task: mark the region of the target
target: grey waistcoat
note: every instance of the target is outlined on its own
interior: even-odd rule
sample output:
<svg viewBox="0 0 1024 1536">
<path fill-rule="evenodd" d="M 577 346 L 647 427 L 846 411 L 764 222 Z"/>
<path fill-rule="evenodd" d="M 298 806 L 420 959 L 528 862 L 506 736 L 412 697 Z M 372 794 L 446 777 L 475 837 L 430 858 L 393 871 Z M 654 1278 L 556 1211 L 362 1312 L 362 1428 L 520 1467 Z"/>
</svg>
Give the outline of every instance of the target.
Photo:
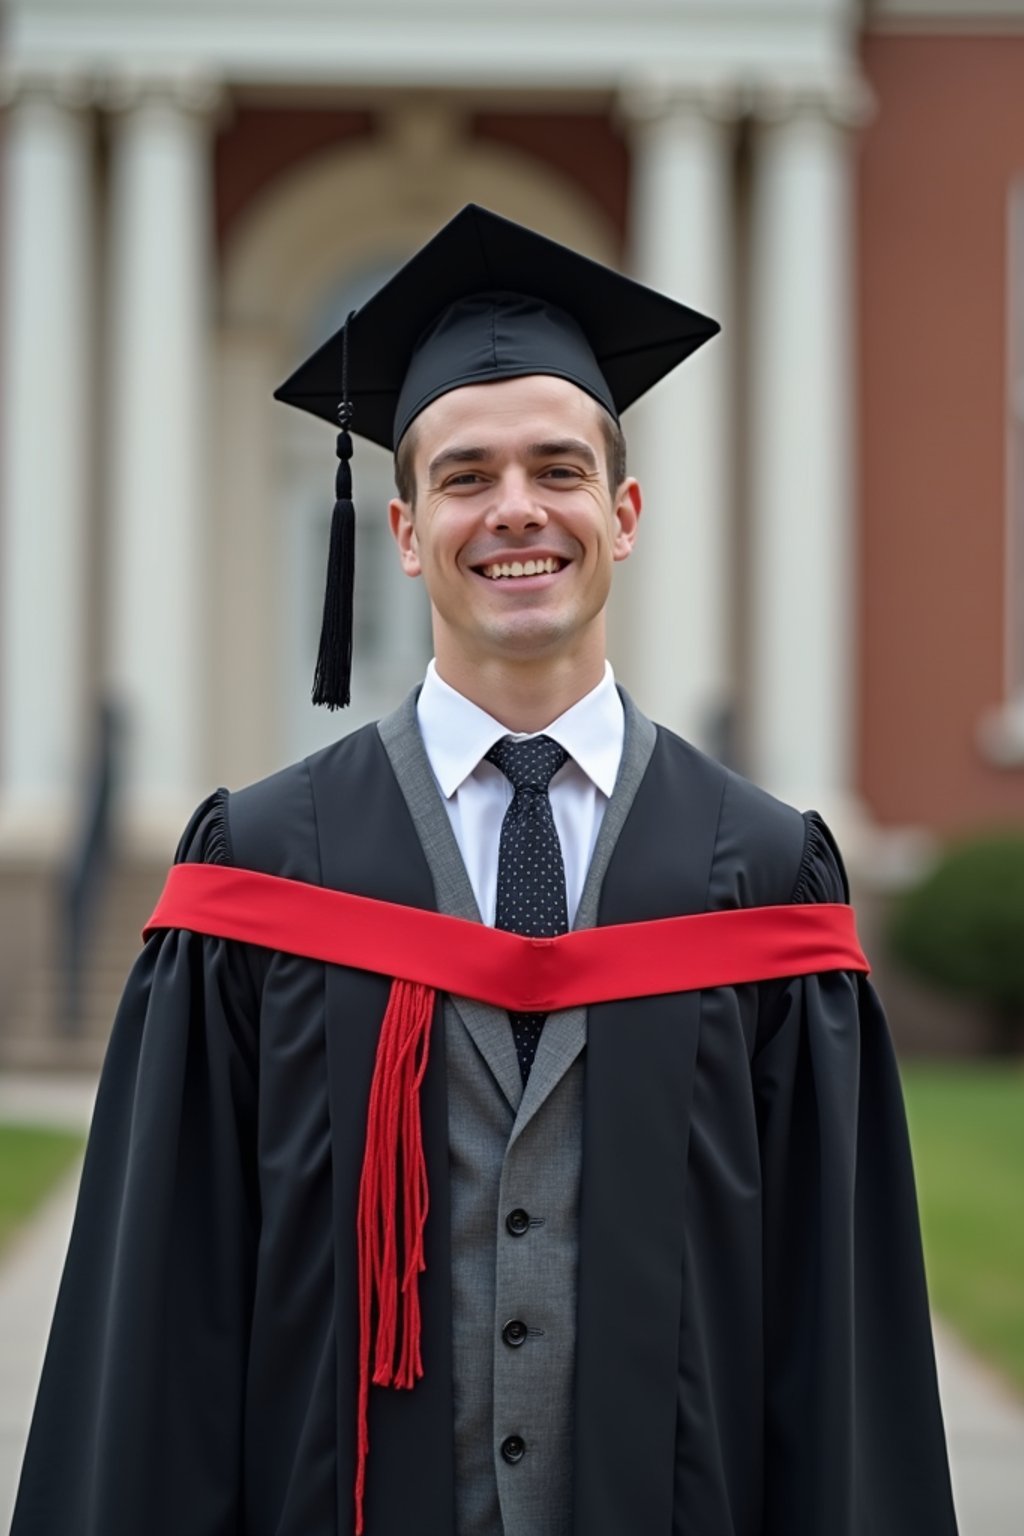
<svg viewBox="0 0 1024 1536">
<path fill-rule="evenodd" d="M 549 1014 L 525 1090 L 522 1085 L 507 1013 L 465 997 L 446 1000 L 445 1022 L 450 1168 L 454 1425 L 457 1536 L 569 1536 L 571 1528 L 572 1406 L 576 1318 L 577 1219 L 581 1169 L 585 1007 Z M 440 912 L 480 922 L 473 892 L 418 731 L 415 691 L 378 729 L 424 847 Z M 654 746 L 655 728 L 623 694 L 627 726 L 619 775 L 602 823 L 573 927 L 593 927 L 604 873 Z M 527 1324 L 526 1341 L 514 1346 L 503 1339 L 503 1325 L 513 1320 Z M 511 1464 L 501 1450 L 510 1435 L 525 1442 L 525 1454 Z"/>
</svg>

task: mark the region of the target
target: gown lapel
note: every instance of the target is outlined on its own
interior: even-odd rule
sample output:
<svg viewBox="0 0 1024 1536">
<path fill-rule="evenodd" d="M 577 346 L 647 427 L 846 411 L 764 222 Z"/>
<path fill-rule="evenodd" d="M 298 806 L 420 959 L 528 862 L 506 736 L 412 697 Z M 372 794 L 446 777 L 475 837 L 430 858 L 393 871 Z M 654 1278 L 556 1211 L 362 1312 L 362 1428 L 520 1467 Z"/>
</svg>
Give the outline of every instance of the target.
<svg viewBox="0 0 1024 1536">
<path fill-rule="evenodd" d="M 432 873 L 437 906 L 442 913 L 477 922 L 482 920 L 452 828 L 426 755 L 416 717 L 417 690 L 413 691 L 393 714 L 379 721 L 378 729 Z M 515 1114 L 523 1096 L 522 1082 L 507 1012 L 469 998 L 453 995 L 451 1001 Z"/>
</svg>

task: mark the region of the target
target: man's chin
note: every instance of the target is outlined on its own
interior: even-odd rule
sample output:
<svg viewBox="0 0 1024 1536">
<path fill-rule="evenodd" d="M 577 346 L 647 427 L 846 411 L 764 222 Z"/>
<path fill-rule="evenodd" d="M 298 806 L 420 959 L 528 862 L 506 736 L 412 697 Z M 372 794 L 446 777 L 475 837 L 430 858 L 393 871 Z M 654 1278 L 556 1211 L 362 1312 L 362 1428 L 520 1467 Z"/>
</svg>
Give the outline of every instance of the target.
<svg viewBox="0 0 1024 1536">
<path fill-rule="evenodd" d="M 485 635 L 485 647 L 494 654 L 523 660 L 548 658 L 571 642 L 576 634 L 577 626 L 565 620 L 526 614 L 512 617 L 502 623 L 489 626 Z"/>
</svg>

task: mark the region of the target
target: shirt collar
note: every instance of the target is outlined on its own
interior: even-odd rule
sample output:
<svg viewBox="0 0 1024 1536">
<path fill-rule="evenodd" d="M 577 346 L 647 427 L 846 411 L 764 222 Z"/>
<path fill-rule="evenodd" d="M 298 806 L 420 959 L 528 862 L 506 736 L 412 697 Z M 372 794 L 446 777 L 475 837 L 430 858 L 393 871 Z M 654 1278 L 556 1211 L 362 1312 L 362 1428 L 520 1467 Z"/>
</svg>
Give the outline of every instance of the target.
<svg viewBox="0 0 1024 1536">
<path fill-rule="evenodd" d="M 610 797 L 618 774 L 624 739 L 624 712 L 610 664 L 606 662 L 603 680 L 540 733 L 510 733 L 507 728 L 444 681 L 431 660 L 417 703 L 418 721 L 427 756 L 443 795 L 448 799 L 475 770 L 489 749 L 505 735 L 544 734 L 557 741 L 604 795 Z"/>
</svg>

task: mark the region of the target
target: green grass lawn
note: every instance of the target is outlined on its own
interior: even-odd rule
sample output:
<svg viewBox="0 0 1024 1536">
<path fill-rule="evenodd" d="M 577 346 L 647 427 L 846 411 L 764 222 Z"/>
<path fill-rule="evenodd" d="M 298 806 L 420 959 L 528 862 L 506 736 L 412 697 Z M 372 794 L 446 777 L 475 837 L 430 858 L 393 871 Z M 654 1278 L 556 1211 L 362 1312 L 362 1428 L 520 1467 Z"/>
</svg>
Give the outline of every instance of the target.
<svg viewBox="0 0 1024 1536">
<path fill-rule="evenodd" d="M 81 1135 L 32 1126 L 0 1124 L 0 1253 L 4 1248 L 16 1227 L 26 1219 L 80 1154 L 85 1141 Z"/>
<path fill-rule="evenodd" d="M 960 1334 L 1024 1392 L 1024 1065 L 992 1062 L 904 1066 L 903 1076 L 916 1171 L 931 1299 L 936 1309 Z"/>
</svg>

